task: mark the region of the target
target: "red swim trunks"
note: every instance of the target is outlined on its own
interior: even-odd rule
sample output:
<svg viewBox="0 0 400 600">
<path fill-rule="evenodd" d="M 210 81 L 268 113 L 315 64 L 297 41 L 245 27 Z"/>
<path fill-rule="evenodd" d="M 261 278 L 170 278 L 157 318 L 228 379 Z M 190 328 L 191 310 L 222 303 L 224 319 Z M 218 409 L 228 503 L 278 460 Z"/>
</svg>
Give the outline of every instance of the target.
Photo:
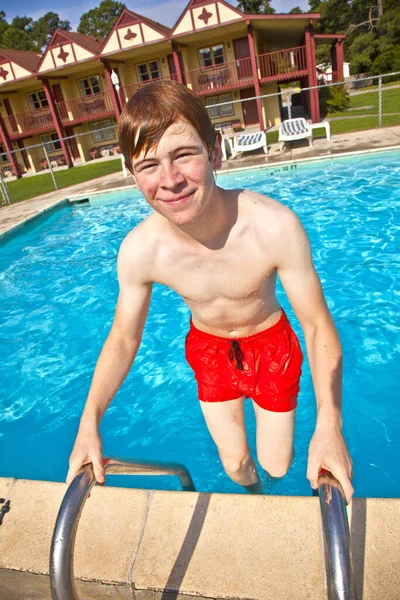
<svg viewBox="0 0 400 600">
<path fill-rule="evenodd" d="M 191 321 L 185 347 L 187 360 L 194 372 L 198 387 L 199 399 L 204 402 L 218 402 L 231 400 L 244 396 L 251 398 L 262 408 L 276 412 L 286 412 L 296 409 L 303 356 L 298 339 L 292 328 L 283 309 L 279 321 L 266 330 L 253 335 L 233 340 L 209 334 L 196 328 Z"/>
</svg>

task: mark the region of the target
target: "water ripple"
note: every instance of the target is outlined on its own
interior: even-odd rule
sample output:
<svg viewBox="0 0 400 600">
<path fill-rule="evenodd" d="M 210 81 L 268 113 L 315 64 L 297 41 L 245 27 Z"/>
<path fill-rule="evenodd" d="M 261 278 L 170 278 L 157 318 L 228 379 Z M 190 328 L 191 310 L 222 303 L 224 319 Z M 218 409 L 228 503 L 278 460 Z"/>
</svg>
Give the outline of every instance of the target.
<svg viewBox="0 0 400 600">
<path fill-rule="evenodd" d="M 98 354 L 111 325 L 118 291 L 115 262 L 119 246 L 128 231 L 149 213 L 149 208 L 137 191 L 126 190 L 117 203 L 115 194 L 95 198 L 95 206 L 66 207 L 26 226 L 21 234 L 2 243 L 0 255 L 0 332 L 3 351 L 0 372 L 3 385 L 0 400 L 0 454 L 3 460 L 0 475 L 64 480 L 70 452 Z M 398 496 L 400 485 L 395 461 L 400 449 L 400 406 L 398 400 L 400 365 L 399 269 L 400 263 L 400 183 L 399 152 L 354 159 L 344 159 L 303 166 L 289 172 L 264 170 L 218 176 L 218 184 L 227 187 L 246 187 L 278 199 L 298 213 L 310 237 L 314 261 L 341 338 L 344 354 L 344 400 L 345 435 L 354 459 L 356 495 L 363 496 Z M 184 359 L 184 342 L 190 312 L 174 292 L 156 285 L 140 351 L 134 366 L 102 422 L 104 452 L 119 456 L 181 461 L 191 470 L 199 491 L 241 492 L 223 473 L 216 450 L 204 424 L 191 371 Z M 315 421 L 315 403 L 308 364 L 304 367 L 296 433 L 296 459 L 287 477 L 269 493 L 310 494 L 305 475 L 308 445 Z M 249 402 L 245 410 L 251 449 L 255 453 L 255 419 Z M 293 317 L 279 283 L 278 298 Z M 299 325 L 293 322 L 304 346 Z M 164 484 L 177 490 L 175 481 Z M 149 486 L 147 478 L 136 485 Z"/>
</svg>

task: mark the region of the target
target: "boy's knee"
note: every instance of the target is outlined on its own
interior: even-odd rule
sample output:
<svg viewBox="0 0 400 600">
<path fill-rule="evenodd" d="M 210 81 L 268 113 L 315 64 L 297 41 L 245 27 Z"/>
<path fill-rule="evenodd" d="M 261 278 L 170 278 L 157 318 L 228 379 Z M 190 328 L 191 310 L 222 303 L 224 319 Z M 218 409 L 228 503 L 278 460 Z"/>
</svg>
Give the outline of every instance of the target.
<svg viewBox="0 0 400 600">
<path fill-rule="evenodd" d="M 265 471 L 272 477 L 276 478 L 280 478 L 284 477 L 287 473 L 291 465 L 292 461 L 292 455 L 288 458 L 274 459 L 268 458 L 258 457 L 260 464 Z"/>
<path fill-rule="evenodd" d="M 231 476 L 237 476 L 247 469 L 251 460 L 250 453 L 242 456 L 225 456 L 220 455 L 223 466 L 226 473 Z"/>
</svg>

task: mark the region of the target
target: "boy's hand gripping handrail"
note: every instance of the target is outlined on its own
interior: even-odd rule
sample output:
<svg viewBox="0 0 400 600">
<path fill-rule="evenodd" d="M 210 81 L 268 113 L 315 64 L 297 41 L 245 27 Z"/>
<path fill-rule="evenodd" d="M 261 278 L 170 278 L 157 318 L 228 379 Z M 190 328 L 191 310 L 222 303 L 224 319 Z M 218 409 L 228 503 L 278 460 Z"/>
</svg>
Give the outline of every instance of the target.
<svg viewBox="0 0 400 600">
<path fill-rule="evenodd" d="M 321 470 L 318 484 L 324 539 L 328 600 L 357 600 L 350 542 L 350 535 L 344 494 L 338 481 L 327 471 Z M 75 539 L 79 519 L 85 502 L 95 482 L 92 464 L 84 466 L 67 489 L 58 514 L 52 541 L 50 559 L 50 585 L 53 600 L 79 600 L 74 581 L 73 563 Z M 110 459 L 104 459 L 105 473 L 112 474 L 160 475 L 177 475 L 184 491 L 195 491 L 191 476 L 185 467 L 178 464 L 137 461 L 133 462 Z"/>
<path fill-rule="evenodd" d="M 326 577 L 328 600 L 357 600 L 356 589 L 350 541 L 350 533 L 347 515 L 345 496 L 340 484 L 332 474 L 324 469 L 321 469 L 318 484 L 324 542 Z"/>
<path fill-rule="evenodd" d="M 78 523 L 85 502 L 96 481 L 94 475 L 92 465 L 88 464 L 83 467 L 69 486 L 63 499 L 57 518 L 52 540 L 50 556 L 50 586 L 53 600 L 79 600 L 75 586 L 73 565 L 75 540 Z M 174 475 L 179 476 L 183 491 L 196 491 L 188 470 L 182 465 L 174 463 L 163 463 L 139 461 L 126 461 L 111 459 L 104 459 L 103 462 L 106 474 L 162 475 Z"/>
</svg>

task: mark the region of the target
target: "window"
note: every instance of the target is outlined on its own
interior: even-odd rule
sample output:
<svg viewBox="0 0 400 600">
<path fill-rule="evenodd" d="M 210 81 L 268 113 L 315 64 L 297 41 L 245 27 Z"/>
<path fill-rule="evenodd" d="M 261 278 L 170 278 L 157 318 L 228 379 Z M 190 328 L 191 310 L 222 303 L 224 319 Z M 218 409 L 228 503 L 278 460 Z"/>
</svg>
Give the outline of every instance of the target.
<svg viewBox="0 0 400 600">
<path fill-rule="evenodd" d="M 106 140 L 115 139 L 115 127 L 114 127 L 111 119 L 90 123 L 90 127 L 92 131 L 92 137 L 94 142 L 100 142 Z"/>
<path fill-rule="evenodd" d="M 3 145 L 0 145 L 0 162 L 9 162 L 6 154 L 5 153 L 5 149 Z"/>
<path fill-rule="evenodd" d="M 29 104 L 32 110 L 36 110 L 48 106 L 48 102 L 44 91 L 42 89 L 41 91 L 35 92 L 28 94 L 27 95 Z"/>
<path fill-rule="evenodd" d="M 94 94 L 101 93 L 102 90 L 100 82 L 100 79 L 98 75 L 94 75 L 84 79 L 79 80 L 79 86 L 82 97 L 89 96 Z"/>
<path fill-rule="evenodd" d="M 209 114 L 210 118 L 213 119 L 220 117 L 230 116 L 234 115 L 234 109 L 232 104 L 225 104 L 221 106 L 213 106 L 207 109 Z M 209 97 L 206 100 L 206 106 L 210 106 L 210 105 L 228 102 L 232 102 L 232 96 L 230 93 L 217 96 Z"/>
<path fill-rule="evenodd" d="M 158 61 L 150 61 L 150 62 L 137 65 L 137 74 L 139 82 L 146 82 L 152 80 L 161 78 L 161 73 Z"/>
<path fill-rule="evenodd" d="M 61 149 L 61 144 L 56 133 L 50 133 L 52 134 L 48 134 L 41 136 L 42 143 L 43 142 L 44 143 L 47 151 L 50 152 L 54 152 Z"/>
<path fill-rule="evenodd" d="M 199 50 L 200 59 L 200 63 L 202 67 L 209 67 L 223 64 L 225 63 L 224 48 L 222 44 L 220 44 L 208 48 L 204 48 Z"/>
</svg>

